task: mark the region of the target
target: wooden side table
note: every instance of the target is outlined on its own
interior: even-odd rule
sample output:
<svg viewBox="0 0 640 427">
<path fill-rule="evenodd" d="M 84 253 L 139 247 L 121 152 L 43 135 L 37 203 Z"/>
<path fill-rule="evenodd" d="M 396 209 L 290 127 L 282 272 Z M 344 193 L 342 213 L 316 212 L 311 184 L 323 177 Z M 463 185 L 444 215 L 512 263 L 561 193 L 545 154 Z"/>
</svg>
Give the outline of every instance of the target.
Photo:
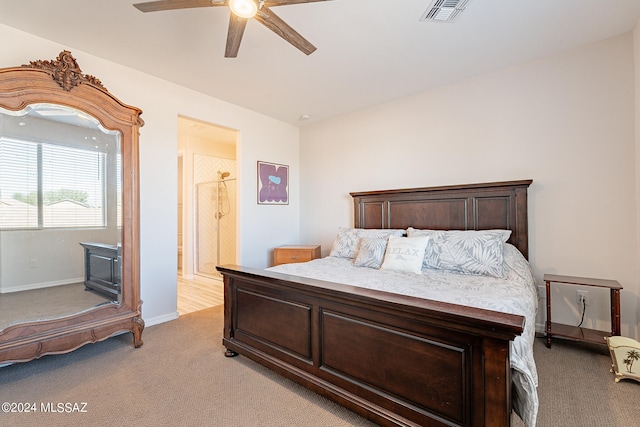
<svg viewBox="0 0 640 427">
<path fill-rule="evenodd" d="M 552 337 L 556 336 L 571 339 L 577 341 L 582 341 L 606 345 L 605 337 L 620 335 L 621 330 L 620 323 L 620 290 L 624 288 L 615 280 L 588 278 L 550 274 L 544 274 L 544 280 L 546 284 L 547 312 L 546 328 L 547 340 L 547 347 L 551 348 Z M 551 283 L 560 283 L 574 285 L 589 286 L 610 289 L 611 319 L 611 333 L 603 331 L 572 326 L 555 323 L 551 322 L 551 295 L 550 291 Z"/>
<path fill-rule="evenodd" d="M 320 258 L 321 254 L 321 245 L 295 245 L 293 246 L 282 246 L 275 248 L 273 253 L 274 257 L 274 266 L 289 263 L 297 263 L 306 262 L 315 259 Z"/>
</svg>

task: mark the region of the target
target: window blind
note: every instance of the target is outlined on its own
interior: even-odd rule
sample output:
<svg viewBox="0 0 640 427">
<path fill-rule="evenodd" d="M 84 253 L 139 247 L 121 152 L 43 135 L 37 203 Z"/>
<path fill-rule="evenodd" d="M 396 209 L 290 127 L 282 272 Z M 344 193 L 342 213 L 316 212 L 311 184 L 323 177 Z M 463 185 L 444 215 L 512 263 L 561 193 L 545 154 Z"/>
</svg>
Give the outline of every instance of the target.
<svg viewBox="0 0 640 427">
<path fill-rule="evenodd" d="M 55 228 L 104 227 L 106 223 L 105 202 L 105 166 L 106 154 L 98 151 L 55 144 L 4 139 L 0 139 L 0 227 L 5 229 L 28 228 Z"/>
</svg>

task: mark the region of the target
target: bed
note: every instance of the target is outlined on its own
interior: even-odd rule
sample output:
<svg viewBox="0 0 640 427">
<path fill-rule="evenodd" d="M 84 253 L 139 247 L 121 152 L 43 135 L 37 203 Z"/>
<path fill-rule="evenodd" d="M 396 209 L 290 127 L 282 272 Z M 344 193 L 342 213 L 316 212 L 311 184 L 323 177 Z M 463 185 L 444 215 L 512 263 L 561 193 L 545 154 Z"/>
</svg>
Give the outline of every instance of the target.
<svg viewBox="0 0 640 427">
<path fill-rule="evenodd" d="M 264 270 L 230 265 L 217 267 L 224 277 L 225 313 L 223 342 L 227 356 L 243 355 L 381 425 L 434 426 L 509 426 L 514 406 L 528 426 L 534 426 L 537 409 L 537 377 L 532 355 L 534 322 L 536 306 L 535 287 L 527 262 L 528 250 L 527 190 L 532 180 L 352 193 L 354 202 L 354 230 L 408 230 L 418 237 L 421 230 L 509 230 L 507 244 L 513 259 L 521 259 L 520 266 L 509 272 L 509 280 L 514 273 L 528 284 L 528 303 L 514 303 L 512 309 L 501 303 L 467 295 L 467 301 L 462 303 L 458 297 L 448 300 L 446 287 L 461 286 L 462 295 L 476 289 L 497 289 L 491 280 L 508 282 L 505 278 L 495 278 L 480 284 L 478 275 L 434 273 L 440 289 L 427 297 L 407 289 L 415 289 L 414 278 L 427 275 L 384 270 L 388 278 L 379 280 L 375 269 L 364 267 L 362 277 L 340 278 L 334 273 L 353 269 L 354 260 L 347 257 L 331 256 L 308 263 L 284 265 Z"/>
</svg>

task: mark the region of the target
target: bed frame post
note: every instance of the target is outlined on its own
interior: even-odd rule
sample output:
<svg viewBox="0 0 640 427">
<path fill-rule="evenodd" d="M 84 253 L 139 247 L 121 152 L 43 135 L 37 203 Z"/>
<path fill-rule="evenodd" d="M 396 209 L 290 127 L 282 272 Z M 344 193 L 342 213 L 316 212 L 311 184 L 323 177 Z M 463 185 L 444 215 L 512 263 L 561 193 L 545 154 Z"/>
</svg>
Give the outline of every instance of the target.
<svg viewBox="0 0 640 427">
<path fill-rule="evenodd" d="M 510 426 L 511 414 L 511 408 L 503 403 L 506 402 L 511 402 L 511 380 L 510 353 L 510 346 L 491 338 L 485 337 L 482 344 L 485 370 L 484 399 L 485 410 L 484 415 L 484 426 L 505 427 Z"/>
<path fill-rule="evenodd" d="M 529 259 L 528 230 L 528 187 L 532 181 L 524 181 L 524 184 L 518 186 L 514 186 L 516 208 L 515 219 L 516 217 L 515 232 L 516 238 L 515 245 L 527 260 Z"/>
<path fill-rule="evenodd" d="M 233 324 L 233 314 L 232 299 L 228 297 L 232 294 L 231 284 L 232 278 L 226 275 L 223 275 L 224 299 L 224 319 L 223 342 L 223 346 L 226 339 L 228 341 L 232 339 L 234 335 Z M 226 348 L 224 355 L 227 357 L 234 357 L 239 354 L 233 350 Z"/>
</svg>

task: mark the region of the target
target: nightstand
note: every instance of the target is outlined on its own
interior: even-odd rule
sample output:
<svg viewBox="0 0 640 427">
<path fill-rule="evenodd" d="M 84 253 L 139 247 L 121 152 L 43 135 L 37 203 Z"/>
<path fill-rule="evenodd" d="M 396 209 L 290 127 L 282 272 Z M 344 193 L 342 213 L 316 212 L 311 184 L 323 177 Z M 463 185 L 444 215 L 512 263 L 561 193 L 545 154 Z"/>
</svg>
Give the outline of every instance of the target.
<svg viewBox="0 0 640 427">
<path fill-rule="evenodd" d="M 620 335 L 621 330 L 620 323 L 620 291 L 623 287 L 615 280 L 599 279 L 557 275 L 553 274 L 545 274 L 543 279 L 546 283 L 547 313 L 546 327 L 547 343 L 547 347 L 551 347 L 552 336 L 555 336 L 567 338 L 576 341 L 584 341 L 599 344 L 606 344 L 605 337 Z M 550 291 L 551 283 L 560 283 L 564 284 L 597 287 L 610 289 L 611 319 L 611 333 L 602 331 L 555 323 L 551 322 L 551 293 Z"/>
<path fill-rule="evenodd" d="M 294 245 L 292 246 L 282 246 L 275 248 L 273 252 L 274 260 L 274 266 L 289 263 L 297 263 L 306 262 L 315 259 L 320 258 L 321 249 L 321 245 Z"/>
</svg>

